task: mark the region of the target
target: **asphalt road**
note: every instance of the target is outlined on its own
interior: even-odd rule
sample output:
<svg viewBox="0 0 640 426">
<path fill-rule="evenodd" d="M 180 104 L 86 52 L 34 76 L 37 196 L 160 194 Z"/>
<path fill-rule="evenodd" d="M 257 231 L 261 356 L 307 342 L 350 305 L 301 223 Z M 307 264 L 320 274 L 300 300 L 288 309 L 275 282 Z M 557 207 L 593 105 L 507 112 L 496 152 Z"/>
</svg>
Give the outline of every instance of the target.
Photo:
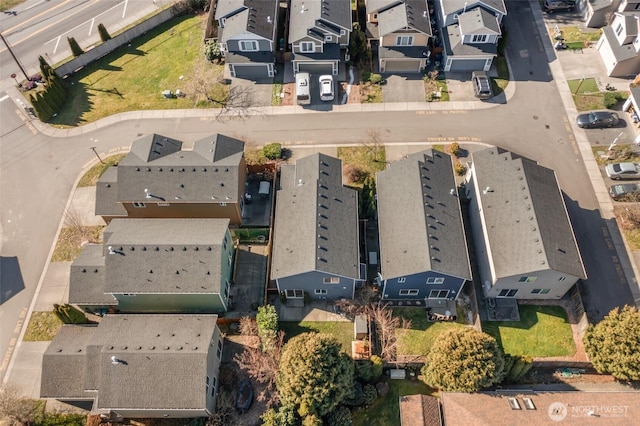
<svg viewBox="0 0 640 426">
<path fill-rule="evenodd" d="M 0 144 L 0 255 L 9 258 L 17 257 L 25 289 L 16 288 L 0 309 L 0 354 L 5 354 L 0 366 L 1 377 L 22 317 L 32 298 L 73 185 L 87 163 L 95 158 L 89 147 L 96 145 L 101 153 L 129 145 L 131 141 L 150 133 L 157 133 L 188 142 L 219 132 L 257 144 L 279 141 L 288 146 L 357 143 L 367 140 L 367 130 L 378 129 L 384 143 L 432 142 L 443 143 L 452 138 L 464 144 L 476 141 L 496 145 L 536 160 L 556 171 L 563 192 L 589 276 L 583 285 L 590 320 L 597 321 L 613 307 L 633 302 L 629 288 L 619 266 L 619 256 L 614 249 L 585 168 L 580 158 L 568 120 L 550 73 L 542 40 L 535 26 L 529 9 L 510 2 L 508 8 L 509 55 L 516 92 L 506 105 L 474 111 L 442 111 L 427 114 L 412 112 L 320 113 L 288 115 L 253 116 L 241 121 L 221 122 L 208 118 L 126 120 L 79 136 L 50 138 L 35 132 L 10 98 L 0 102 L 1 131 Z"/>
<path fill-rule="evenodd" d="M 51 65 L 69 56 L 71 52 L 66 37 L 74 37 L 84 49 L 100 41 L 97 27 L 101 22 L 111 34 L 168 3 L 174 0 L 29 0 L 11 9 L 18 14 L 0 14 L 0 30 L 29 76 L 38 72 L 38 56 L 43 55 Z M 19 80 L 24 78 L 20 69 L 11 56 L 5 45 L 0 45 L 0 80 L 8 80 L 12 73 L 20 75 Z"/>
</svg>

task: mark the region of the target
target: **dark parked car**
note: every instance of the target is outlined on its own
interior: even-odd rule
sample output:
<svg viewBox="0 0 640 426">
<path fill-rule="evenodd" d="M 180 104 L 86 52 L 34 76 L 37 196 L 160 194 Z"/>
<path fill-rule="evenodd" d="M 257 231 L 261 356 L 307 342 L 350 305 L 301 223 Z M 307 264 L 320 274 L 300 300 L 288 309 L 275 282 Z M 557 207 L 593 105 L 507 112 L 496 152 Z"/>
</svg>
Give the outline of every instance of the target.
<svg viewBox="0 0 640 426">
<path fill-rule="evenodd" d="M 633 183 L 629 183 L 625 184 L 619 184 L 611 186 L 609 190 L 610 195 L 614 200 L 619 201 L 640 201 L 640 185 Z"/>
<path fill-rule="evenodd" d="M 575 4 L 575 0 L 546 0 L 544 4 L 544 9 L 547 13 L 551 14 L 555 12 L 564 11 L 573 11 Z"/>
<path fill-rule="evenodd" d="M 580 128 L 598 128 L 611 127 L 617 125 L 619 121 L 619 117 L 616 113 L 608 111 L 594 111 L 578 115 L 576 120 L 577 124 Z"/>
</svg>

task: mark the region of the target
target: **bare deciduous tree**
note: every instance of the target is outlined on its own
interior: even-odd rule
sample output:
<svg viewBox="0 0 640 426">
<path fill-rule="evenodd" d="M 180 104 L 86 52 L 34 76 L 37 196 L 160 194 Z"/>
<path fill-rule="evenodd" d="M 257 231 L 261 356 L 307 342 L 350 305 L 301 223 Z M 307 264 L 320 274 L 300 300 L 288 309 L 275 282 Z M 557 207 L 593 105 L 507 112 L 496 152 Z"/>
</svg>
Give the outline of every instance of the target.
<svg viewBox="0 0 640 426">
<path fill-rule="evenodd" d="M 397 342 L 396 330 L 400 328 L 407 329 L 411 327 L 411 321 L 393 315 L 393 311 L 387 307 L 387 304 L 370 304 L 367 310 L 370 320 L 374 322 L 380 349 L 380 356 L 387 362 L 392 362 L 396 360 Z"/>
<path fill-rule="evenodd" d="M 269 406 L 278 402 L 278 396 L 275 383 L 284 344 L 284 332 L 280 331 L 277 339 L 271 350 L 264 352 L 260 349 L 260 345 L 253 347 L 246 347 L 243 352 L 234 356 L 234 360 L 240 368 L 246 372 L 249 376 L 257 382 L 264 385 L 263 389 L 257 393 L 257 401 L 266 401 Z"/>
<path fill-rule="evenodd" d="M 16 386 L 8 385 L 2 385 L 0 388 L 0 421 L 5 420 L 9 426 L 16 426 L 30 424 L 36 417 L 39 406 L 37 401 L 23 396 L 20 391 Z"/>
<path fill-rule="evenodd" d="M 234 424 L 238 424 L 238 417 L 235 408 L 233 395 L 227 391 L 219 393 L 216 399 L 216 411 L 210 416 L 204 426 L 224 426 Z"/>
<path fill-rule="evenodd" d="M 226 89 L 227 86 L 223 84 L 223 68 L 212 66 L 214 65 L 203 59 L 195 64 L 191 74 L 185 84 L 185 92 L 188 97 L 194 101 L 194 105 L 205 103 L 212 104 L 219 109 L 217 117 L 219 120 L 239 118 L 242 119 L 259 112 L 255 107 L 256 102 L 253 90 L 249 85 L 233 85 Z"/>
<path fill-rule="evenodd" d="M 246 336 L 258 336 L 258 328 L 255 319 L 245 316 L 240 319 L 239 326 L 239 331 L 241 335 Z"/>
</svg>

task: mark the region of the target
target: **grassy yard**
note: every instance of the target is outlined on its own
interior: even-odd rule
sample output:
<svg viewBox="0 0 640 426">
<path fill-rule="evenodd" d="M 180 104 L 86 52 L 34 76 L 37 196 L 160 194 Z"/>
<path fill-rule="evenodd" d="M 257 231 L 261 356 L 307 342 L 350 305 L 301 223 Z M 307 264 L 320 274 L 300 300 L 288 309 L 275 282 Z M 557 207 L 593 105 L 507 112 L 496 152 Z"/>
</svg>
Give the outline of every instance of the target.
<svg viewBox="0 0 640 426">
<path fill-rule="evenodd" d="M 24 341 L 51 341 L 63 325 L 62 321 L 51 311 L 34 311 L 32 314 L 24 336 Z"/>
<path fill-rule="evenodd" d="M 622 206 L 618 205 L 614 206 L 614 213 L 616 217 L 618 225 L 627 242 L 632 250 L 640 250 L 640 206 L 635 203 L 631 205 Z"/>
<path fill-rule="evenodd" d="M 600 37 L 602 32 L 601 30 L 593 31 L 582 31 L 576 26 L 568 26 L 564 27 L 559 27 L 562 36 L 567 44 L 574 43 L 582 43 L 583 47 L 585 42 L 594 42 L 598 41 Z M 555 35 L 553 26 L 548 28 L 550 38 L 554 40 Z"/>
<path fill-rule="evenodd" d="M 117 164 L 122 160 L 126 154 L 120 154 L 102 159 L 105 164 L 99 163 L 95 165 L 85 173 L 85 174 L 80 180 L 77 186 L 80 187 L 84 187 L 95 186 L 98 180 L 104 173 L 108 168 Z"/>
<path fill-rule="evenodd" d="M 375 176 L 375 172 L 385 170 L 386 166 L 386 152 L 384 146 L 381 146 L 380 133 L 376 130 L 367 131 L 367 140 L 363 141 L 362 146 L 348 147 L 339 147 L 337 150 L 337 157 L 342 160 L 345 170 L 352 168 L 359 170 L 361 177 L 357 182 L 352 183 L 356 186 L 361 186 L 366 176 Z"/>
<path fill-rule="evenodd" d="M 11 9 L 15 6 L 20 4 L 24 2 L 26 0 L 0 0 L 0 11 L 10 10 Z"/>
<path fill-rule="evenodd" d="M 594 157 L 599 165 L 622 162 L 640 162 L 640 154 L 636 153 L 632 145 L 626 144 L 614 145 L 614 151 L 616 155 L 610 159 L 606 156 L 608 147 L 608 145 L 597 145 L 591 147 Z M 604 158 L 601 154 L 605 154 Z"/>
<path fill-rule="evenodd" d="M 431 322 L 427 320 L 426 312 L 424 308 L 399 308 L 394 310 L 394 316 L 402 317 L 411 321 L 411 328 L 395 330 L 398 341 L 398 355 L 405 355 L 426 356 L 430 350 L 436 338 L 444 331 L 455 328 L 466 327 L 462 324 L 457 322 Z"/>
<path fill-rule="evenodd" d="M 121 48 L 91 64 L 68 79 L 69 98 L 65 106 L 50 122 L 55 125 L 74 126 L 85 124 L 113 114 L 135 110 L 191 108 L 198 106 L 215 107 L 213 104 L 195 105 L 195 100 L 188 96 L 166 99 L 160 94 L 164 90 L 176 91 L 180 89 L 189 95 L 189 88 L 196 84 L 192 82 L 200 79 L 215 81 L 224 65 L 203 65 L 203 53 L 202 36 L 206 16 L 185 15 L 171 20 L 163 24 L 132 41 L 130 45 Z M 225 97 L 229 87 L 216 83 L 210 88 L 214 98 L 220 99 Z"/>
<path fill-rule="evenodd" d="M 571 328 L 565 311 L 561 306 L 535 305 L 519 305 L 520 321 L 516 322 L 511 321 L 497 322 L 483 322 L 482 327 L 485 332 L 493 336 L 502 347 L 505 353 L 516 355 L 528 355 L 534 357 L 572 356 L 576 351 Z"/>
<path fill-rule="evenodd" d="M 376 83 L 368 82 L 361 82 L 361 103 L 383 103 L 382 89 L 381 85 Z"/>
<path fill-rule="evenodd" d="M 584 79 L 569 80 L 568 84 L 573 96 L 574 102 L 578 111 L 584 111 L 611 108 L 620 102 L 628 98 L 628 92 L 610 91 L 602 92 L 594 78 L 588 78 Z"/>
<path fill-rule="evenodd" d="M 448 90 L 447 84 L 444 78 L 433 80 L 426 78 L 424 80 L 425 100 L 429 102 L 434 101 L 440 101 L 445 102 L 450 100 L 450 96 Z M 440 98 L 437 98 L 435 93 L 440 92 Z"/>
<path fill-rule="evenodd" d="M 408 380 L 389 380 L 389 393 L 383 398 L 379 398 L 369 407 L 355 410 L 352 417 L 354 426 L 381 426 L 396 425 L 400 424 L 400 420 L 399 397 L 408 395 L 421 394 L 436 396 L 436 391 L 429 387 L 419 380 L 412 381 Z"/>
<path fill-rule="evenodd" d="M 326 333 L 335 336 L 342 346 L 344 352 L 351 354 L 351 342 L 353 339 L 353 323 L 348 321 L 342 322 L 301 322 L 280 322 L 280 329 L 285 331 L 285 341 L 297 335 L 307 332 L 311 332 Z"/>
<path fill-rule="evenodd" d="M 102 241 L 102 231 L 105 226 L 75 226 L 73 227 L 66 227 L 61 230 L 51 261 L 56 262 L 72 261 L 77 257 L 80 252 L 84 242 L 98 243 Z"/>
<path fill-rule="evenodd" d="M 498 75 L 498 77 L 492 79 L 494 86 L 494 93 L 497 94 L 502 93 L 508 85 L 510 76 L 506 58 L 502 56 L 499 56 L 494 59 L 494 61 Z"/>
</svg>

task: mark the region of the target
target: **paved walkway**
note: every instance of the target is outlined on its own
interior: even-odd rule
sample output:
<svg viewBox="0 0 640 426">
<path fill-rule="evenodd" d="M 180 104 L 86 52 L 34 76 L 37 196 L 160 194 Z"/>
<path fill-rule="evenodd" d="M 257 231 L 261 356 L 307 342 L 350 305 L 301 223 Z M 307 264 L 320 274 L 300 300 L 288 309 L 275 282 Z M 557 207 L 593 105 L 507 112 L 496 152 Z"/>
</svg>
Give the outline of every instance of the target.
<svg viewBox="0 0 640 426">
<path fill-rule="evenodd" d="M 544 39 L 543 43 L 549 59 L 552 73 L 571 123 L 577 144 L 594 186 L 603 217 L 613 218 L 613 206 L 599 168 L 593 157 L 590 144 L 583 130 L 576 127 L 573 120 L 577 114 L 570 91 L 566 83 L 566 75 L 582 70 L 585 59 L 569 52 L 558 52 L 558 59 L 549 39 Z M 49 342 L 22 342 L 27 327 L 23 327 L 19 340 L 4 381 L 19 386 L 28 397 L 39 398 L 41 358 Z M 218 117 L 219 110 L 185 110 L 135 111 L 114 115 L 80 127 L 65 129 L 58 129 L 34 119 L 30 122 L 38 131 L 51 137 L 60 138 L 81 135 L 126 120 L 158 118 L 170 120 L 188 117 Z M 500 104 L 472 101 L 435 102 L 405 102 L 374 104 L 357 104 L 335 105 L 332 110 L 336 112 L 399 111 L 470 110 L 493 108 Z M 49 263 L 43 272 L 27 317 L 34 311 L 51 309 L 52 304 L 66 301 L 68 297 L 68 264 Z M 318 321 L 341 318 L 329 309 L 312 305 L 282 314 L 291 320 Z M 91 189 L 77 189 L 71 197 L 68 205 L 85 213 L 88 221 L 98 221 L 94 214 L 95 193 L 91 195 Z M 621 256 L 622 267 L 636 301 L 640 304 L 640 291 L 636 277 L 640 275 L 635 263 L 640 263 L 640 253 L 628 251 L 631 262 L 627 261 L 625 256 Z M 276 115 L 325 113 L 297 106 L 271 107 L 256 107 L 248 113 L 255 115 Z M 612 242 L 620 254 L 628 249 L 616 226 L 607 221 Z M 533 7 L 535 19 L 541 34 L 547 33 L 540 8 Z M 296 148 L 291 146 L 295 159 L 320 147 L 312 147 Z M 19 99 L 26 104 L 24 97 L 16 88 L 12 87 L 6 91 L 14 100 Z M 512 83 L 507 86 L 504 96 L 507 101 L 512 98 L 516 89 L 516 84 Z M 395 146 L 398 156 L 402 152 L 411 153 L 414 148 L 404 144 L 405 148 Z M 600 63 L 599 76 L 605 76 L 604 68 L 596 56 L 588 63 Z M 602 77 L 602 81 L 623 87 L 623 82 Z M 594 55 L 594 49 L 586 49 L 586 55 Z"/>
</svg>

